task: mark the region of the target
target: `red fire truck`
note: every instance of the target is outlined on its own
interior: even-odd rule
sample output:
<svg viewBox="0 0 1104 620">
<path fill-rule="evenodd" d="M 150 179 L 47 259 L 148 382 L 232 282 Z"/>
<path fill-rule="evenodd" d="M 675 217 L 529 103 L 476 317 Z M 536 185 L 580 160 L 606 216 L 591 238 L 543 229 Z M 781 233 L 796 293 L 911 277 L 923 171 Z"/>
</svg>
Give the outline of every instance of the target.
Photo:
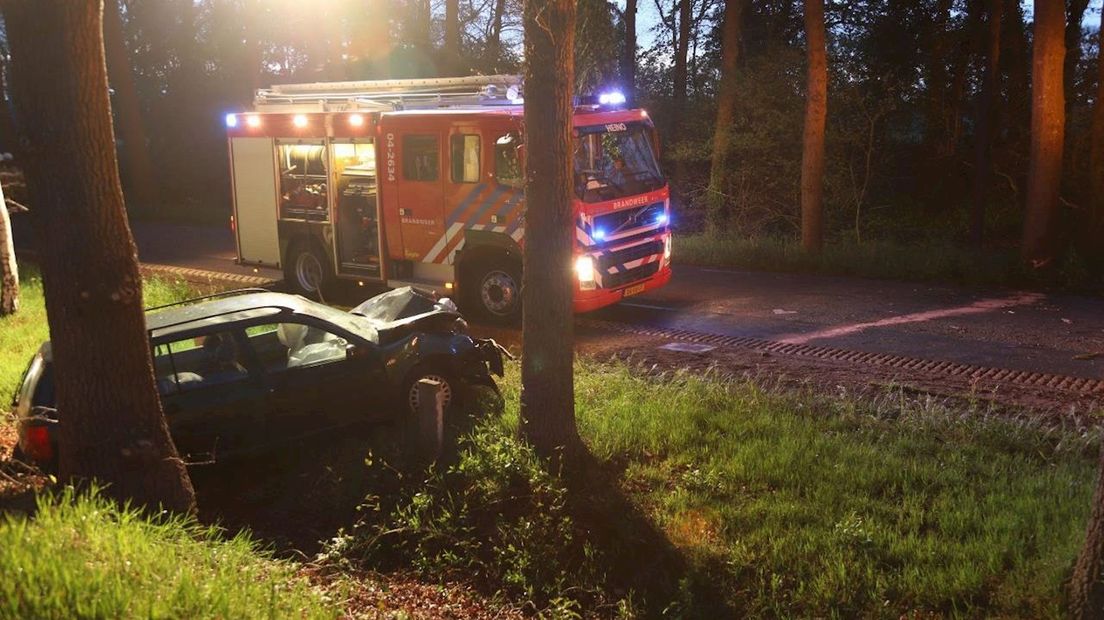
<svg viewBox="0 0 1104 620">
<path fill-rule="evenodd" d="M 484 76 L 464 78 L 370 81 L 278 85 L 257 91 L 253 111 L 227 115 L 238 261 L 242 264 L 282 268 L 288 283 L 299 292 L 314 295 L 338 278 L 397 286 L 411 284 L 458 296 L 467 309 L 493 320 L 509 321 L 520 315 L 521 245 L 527 232 L 524 222 L 524 140 L 522 83 L 519 76 Z M 586 312 L 663 285 L 670 279 L 669 193 L 658 165 L 654 127 L 645 110 L 625 109 L 623 95 L 609 94 L 578 103 L 574 116 L 576 312 Z"/>
</svg>

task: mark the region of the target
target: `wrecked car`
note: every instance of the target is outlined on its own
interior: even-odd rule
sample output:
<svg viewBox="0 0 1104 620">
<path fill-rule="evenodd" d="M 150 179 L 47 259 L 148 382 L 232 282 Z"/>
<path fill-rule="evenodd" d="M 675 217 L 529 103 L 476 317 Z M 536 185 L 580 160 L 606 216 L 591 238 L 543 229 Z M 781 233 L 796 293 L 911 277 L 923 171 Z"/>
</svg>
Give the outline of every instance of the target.
<svg viewBox="0 0 1104 620">
<path fill-rule="evenodd" d="M 452 301 L 406 286 L 375 297 L 346 312 L 296 296 L 257 289 L 231 291 L 147 310 L 146 319 L 156 381 L 169 429 L 180 454 L 188 463 L 211 462 L 245 455 L 352 424 L 410 414 L 419 408 L 417 381 L 427 377 L 441 382 L 445 409 L 453 407 L 476 385 L 498 390 L 490 374 L 502 375 L 504 349 L 492 340 L 473 339 L 466 334 L 466 324 Z M 50 342 L 45 343 L 32 359 L 13 403 L 20 433 L 15 458 L 47 466 L 57 463 L 56 428 L 65 418 L 55 408 Z"/>
</svg>

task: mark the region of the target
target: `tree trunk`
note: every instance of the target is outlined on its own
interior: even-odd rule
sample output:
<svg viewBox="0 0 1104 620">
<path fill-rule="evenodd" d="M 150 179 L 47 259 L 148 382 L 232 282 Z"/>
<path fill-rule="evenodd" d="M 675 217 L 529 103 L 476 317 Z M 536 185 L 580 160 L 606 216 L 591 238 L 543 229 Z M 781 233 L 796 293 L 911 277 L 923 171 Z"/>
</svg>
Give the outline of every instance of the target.
<svg viewBox="0 0 1104 620">
<path fill-rule="evenodd" d="M 13 314 L 19 310 L 19 282 L 14 243 L 8 209 L 4 203 L 3 192 L 0 187 L 0 317 Z"/>
<path fill-rule="evenodd" d="M 945 155 L 944 151 L 947 139 L 946 112 L 948 84 L 947 57 L 950 35 L 948 29 L 952 0 L 938 0 L 936 8 L 936 16 L 930 48 L 930 52 L 925 79 L 927 103 L 925 124 L 924 141 L 931 156 L 939 157 Z"/>
<path fill-rule="evenodd" d="M 984 239 L 985 216 L 992 173 L 991 147 L 998 87 L 1000 55 L 1000 35 L 1002 26 L 1003 0 L 987 0 L 988 28 L 986 60 L 976 112 L 975 127 L 975 147 L 973 193 L 970 230 L 971 242 L 980 247 Z"/>
<path fill-rule="evenodd" d="M 1082 58 L 1081 40 L 1082 36 L 1082 22 L 1090 0 L 1068 0 L 1065 34 L 1066 55 L 1064 62 L 1064 86 L 1067 114 L 1075 99 L 1074 94 L 1074 89 L 1076 82 L 1076 69 Z"/>
<path fill-rule="evenodd" d="M 1089 225 L 1086 229 L 1086 242 L 1082 244 L 1092 267 L 1097 274 L 1104 272 L 1104 26 L 1099 31 L 1099 43 L 1097 87 L 1091 125 L 1089 167 L 1089 187 L 1091 198 L 1088 206 L 1090 210 Z"/>
<path fill-rule="evenodd" d="M 2 5 L 12 56 L 12 93 L 20 123 L 23 158 L 37 236 L 51 339 L 58 409 L 62 420 L 58 432 L 60 478 L 75 481 L 97 480 L 109 496 L 143 506 L 185 512 L 194 510 L 194 495 L 187 473 L 168 434 L 155 385 L 142 303 L 142 285 L 135 248 L 126 219 L 115 156 L 101 26 L 102 3 L 61 0 L 9 0 Z"/>
<path fill-rule="evenodd" d="M 506 4 L 505 0 L 495 0 L 494 9 L 491 28 L 487 43 L 486 61 L 492 69 L 492 73 L 497 73 L 497 64 L 501 61 L 502 51 L 501 37 L 503 26 L 503 21 L 506 8 Z"/>
<path fill-rule="evenodd" d="M 827 111 L 827 65 L 824 11 L 824 0 L 805 0 L 805 28 L 808 51 L 808 78 L 804 127 L 801 184 L 802 245 L 806 252 L 819 253 L 823 245 L 823 226 L 822 222 L 825 160 L 825 131 Z"/>
<path fill-rule="evenodd" d="M 118 0 L 105 0 L 103 20 L 103 35 L 109 75 L 109 84 L 114 93 L 114 108 L 123 154 L 122 161 L 127 190 L 126 196 L 131 206 L 149 207 L 156 197 L 155 181 L 150 160 L 141 104 L 136 89 L 130 57 L 125 44 L 125 38 Z"/>
<path fill-rule="evenodd" d="M 1058 206 L 1062 169 L 1065 115 L 1064 103 L 1063 64 L 1065 52 L 1064 33 L 1065 9 L 1063 2 L 1040 2 L 1035 5 L 1032 93 L 1031 143 L 1026 213 L 1021 251 L 1023 259 L 1036 268 L 1050 266 L 1055 258 L 1055 223 Z"/>
<path fill-rule="evenodd" d="M 1071 620 L 1097 620 L 1104 617 L 1104 549 L 1104 449 L 1102 449 L 1091 513 L 1087 527 L 1085 540 L 1071 578 L 1069 588 L 1069 613 Z"/>
<path fill-rule="evenodd" d="M 459 0 L 445 0 L 445 23 L 443 49 L 444 62 L 443 67 L 446 75 L 460 75 L 461 33 L 459 10 L 460 6 Z"/>
<path fill-rule="evenodd" d="M 626 6 L 624 12 L 625 37 L 623 43 L 621 67 L 621 76 L 623 92 L 631 103 L 636 101 L 636 78 L 637 44 L 636 22 L 638 7 L 637 0 L 626 0 Z"/>
<path fill-rule="evenodd" d="M 678 0 L 678 29 L 672 78 L 673 84 L 673 96 L 674 108 L 672 113 L 673 127 L 678 128 L 685 113 L 685 108 L 688 91 L 688 55 L 691 24 L 691 0 Z M 676 137 L 672 135 L 671 140 L 676 141 Z"/>
<path fill-rule="evenodd" d="M 707 235 L 718 236 L 727 229 L 726 195 L 730 173 L 730 163 L 728 159 L 732 134 L 737 94 L 736 74 L 741 43 L 744 0 L 725 0 L 722 30 L 720 80 L 718 90 L 716 119 L 714 133 L 706 228 Z"/>
<path fill-rule="evenodd" d="M 574 67 L 575 0 L 526 0 L 524 8 L 525 55 L 526 203 L 525 225 L 527 230 L 524 247 L 522 388 L 520 410 L 520 434 L 545 457 L 555 457 L 559 452 L 572 453 L 581 446 L 575 422 L 573 392 L 573 249 L 575 225 L 572 206 L 572 157 L 573 147 L 572 130 Z"/>
</svg>

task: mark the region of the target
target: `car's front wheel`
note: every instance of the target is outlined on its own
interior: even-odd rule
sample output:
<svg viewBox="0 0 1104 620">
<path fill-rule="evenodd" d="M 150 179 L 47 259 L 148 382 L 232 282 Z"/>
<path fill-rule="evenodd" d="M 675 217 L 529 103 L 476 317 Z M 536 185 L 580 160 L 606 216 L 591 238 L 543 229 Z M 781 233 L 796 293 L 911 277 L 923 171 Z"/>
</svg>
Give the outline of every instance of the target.
<svg viewBox="0 0 1104 620">
<path fill-rule="evenodd" d="M 443 399 L 443 409 L 446 413 L 459 404 L 460 398 L 459 384 L 454 374 L 438 364 L 423 364 L 413 369 L 408 375 L 402 386 L 400 394 L 402 405 L 407 413 L 415 416 L 422 405 L 421 399 L 422 395 L 418 385 L 422 378 L 440 382 Z"/>
</svg>

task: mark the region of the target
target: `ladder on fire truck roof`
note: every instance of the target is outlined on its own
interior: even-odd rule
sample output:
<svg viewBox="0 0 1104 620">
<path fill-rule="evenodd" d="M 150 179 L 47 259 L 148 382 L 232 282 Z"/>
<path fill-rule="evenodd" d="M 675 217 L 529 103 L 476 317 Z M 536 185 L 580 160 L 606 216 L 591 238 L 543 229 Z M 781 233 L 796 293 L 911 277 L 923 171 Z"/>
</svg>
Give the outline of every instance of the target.
<svg viewBox="0 0 1104 620">
<path fill-rule="evenodd" d="M 522 77 L 517 75 L 493 75 L 448 78 L 326 82 L 274 85 L 269 88 L 255 91 L 254 106 L 257 111 L 346 111 L 352 110 L 381 111 L 445 108 L 470 108 L 522 104 Z"/>
</svg>

